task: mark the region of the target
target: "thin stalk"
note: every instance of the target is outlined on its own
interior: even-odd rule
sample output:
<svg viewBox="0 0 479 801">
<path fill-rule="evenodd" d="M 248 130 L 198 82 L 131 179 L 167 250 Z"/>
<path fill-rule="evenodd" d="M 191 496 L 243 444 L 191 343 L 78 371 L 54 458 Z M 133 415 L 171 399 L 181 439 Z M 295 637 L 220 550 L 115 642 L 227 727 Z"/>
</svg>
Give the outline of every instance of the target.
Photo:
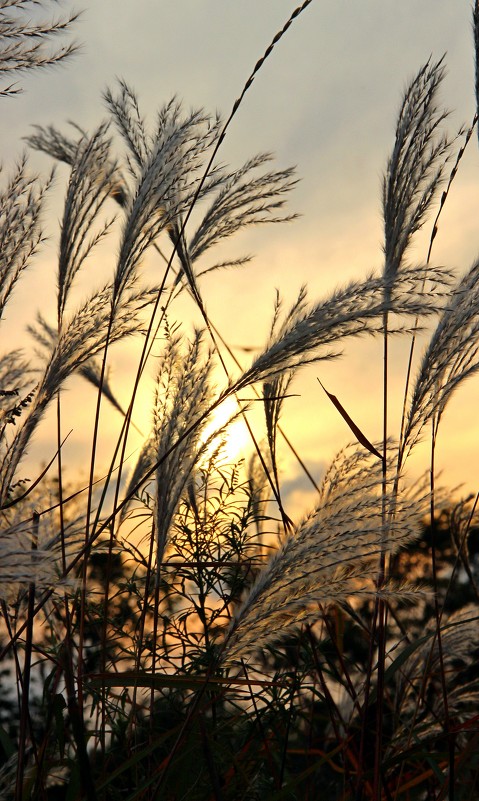
<svg viewBox="0 0 479 801">
<path fill-rule="evenodd" d="M 298 667 L 295 665 L 291 689 L 291 695 L 287 719 L 286 730 L 284 736 L 284 742 L 283 746 L 280 766 L 279 785 L 280 789 L 283 788 L 286 765 L 286 761 L 288 750 L 288 746 L 292 720 L 294 709 L 294 700 L 296 692 L 297 677 Z"/>
<path fill-rule="evenodd" d="M 153 535 L 149 538 L 149 549 L 145 580 L 145 586 L 143 604 L 138 627 L 137 646 L 135 657 L 135 671 L 139 674 L 141 667 L 141 662 L 143 651 L 144 637 L 149 600 L 150 586 L 153 574 L 152 568 L 153 562 L 154 545 L 155 539 Z M 131 707 L 129 715 L 129 722 L 128 727 L 131 735 L 133 729 L 134 719 L 137 707 L 138 685 L 136 681 L 133 688 Z M 105 685 L 102 685 L 102 691 L 106 692 Z"/>
<path fill-rule="evenodd" d="M 333 727 L 337 743 L 342 744 L 345 752 L 344 763 L 344 767 L 346 780 L 350 786 L 351 792 L 353 797 L 355 791 L 354 780 L 347 761 L 352 761 L 354 770 L 357 770 L 358 766 L 357 759 L 348 743 L 347 730 L 347 726 L 340 709 L 332 696 L 322 669 L 317 652 L 316 643 L 309 624 L 306 628 L 316 670 L 329 712 L 329 718 Z M 336 652 L 339 653 L 339 649 L 336 642 L 334 641 Z M 328 624 L 326 624 L 330 638 L 331 634 Z M 342 735 L 338 726 L 342 727 L 344 734 Z"/>
<path fill-rule="evenodd" d="M 381 797 L 382 771 L 382 758 L 383 746 L 382 742 L 384 703 L 384 685 L 386 650 L 387 611 L 383 598 L 376 597 L 370 635 L 370 643 L 363 709 L 363 718 L 361 730 L 360 753 L 356 797 L 359 801 L 362 797 L 363 774 L 365 769 L 364 754 L 369 703 L 374 661 L 374 650 L 377 642 L 377 675 L 375 749 L 373 772 L 373 801 L 379 801 Z M 386 311 L 383 316 L 383 373 L 382 412 L 383 426 L 381 508 L 382 527 L 383 531 L 382 537 L 383 541 L 378 568 L 378 574 L 376 582 L 377 591 L 380 592 L 384 584 L 386 576 L 386 556 L 384 548 L 387 535 L 387 478 L 388 404 L 388 315 Z"/>
<path fill-rule="evenodd" d="M 431 436 L 430 496 L 430 521 L 432 536 L 431 557 L 434 598 L 437 643 L 441 675 L 441 684 L 444 708 L 444 731 L 447 738 L 449 768 L 448 783 L 449 801 L 454 801 L 455 795 L 455 760 L 454 756 L 455 746 L 455 735 L 451 727 L 445 671 L 441 627 L 441 612 L 439 608 L 438 592 L 437 561 L 435 534 L 435 455 L 438 423 L 433 417 Z M 433 642 L 431 653 L 434 646 Z"/>
<path fill-rule="evenodd" d="M 382 769 L 383 737 L 384 696 L 385 688 L 385 671 L 387 628 L 387 608 L 383 598 L 378 598 L 376 604 L 378 643 L 377 687 L 376 730 L 376 739 L 374 773 L 373 792 L 374 799 L 381 799 Z M 388 316 L 386 311 L 383 317 L 383 439 L 381 511 L 383 532 L 382 537 L 383 542 L 381 551 L 377 584 L 377 588 L 380 592 L 386 579 L 386 556 L 385 549 L 387 534 L 386 526 L 388 518 L 387 509 L 387 450 L 388 428 Z"/>
<path fill-rule="evenodd" d="M 62 457 L 61 419 L 61 391 L 58 391 L 57 396 L 57 455 L 58 477 L 58 505 L 60 524 L 61 550 L 62 564 L 62 570 L 65 571 L 66 567 L 65 529 L 64 518 L 64 509 L 63 480 Z"/>
<path fill-rule="evenodd" d="M 18 753 L 15 795 L 15 801 L 22 801 L 25 769 L 26 765 L 26 746 L 29 717 L 29 702 L 33 638 L 33 628 L 35 597 L 35 581 L 29 583 L 27 617 L 24 663 L 22 679 L 22 690 Z M 32 518 L 32 562 L 33 564 L 38 544 L 38 537 L 39 515 L 35 512 Z"/>
<path fill-rule="evenodd" d="M 106 673 L 108 630 L 109 623 L 108 619 L 109 609 L 109 594 L 111 567 L 111 561 L 113 549 L 113 542 L 114 538 L 113 525 L 110 528 L 110 535 L 108 543 L 108 550 L 106 563 L 105 582 L 105 587 L 103 607 L 103 620 L 101 640 L 101 670 L 103 674 Z M 104 764 L 106 749 L 106 689 L 104 684 L 101 689 L 101 716 L 100 739 L 100 747 L 102 764 Z"/>
<path fill-rule="evenodd" d="M 99 429 L 100 414 L 102 399 L 102 391 L 106 370 L 107 358 L 113 322 L 114 304 L 112 304 L 102 361 L 94 421 L 91 452 L 85 527 L 84 557 L 82 563 L 82 583 L 80 595 L 78 662 L 77 670 L 78 678 L 78 699 L 80 714 L 83 715 L 83 651 L 85 631 L 86 596 L 90 530 L 90 522 L 93 499 L 94 476 Z"/>
</svg>

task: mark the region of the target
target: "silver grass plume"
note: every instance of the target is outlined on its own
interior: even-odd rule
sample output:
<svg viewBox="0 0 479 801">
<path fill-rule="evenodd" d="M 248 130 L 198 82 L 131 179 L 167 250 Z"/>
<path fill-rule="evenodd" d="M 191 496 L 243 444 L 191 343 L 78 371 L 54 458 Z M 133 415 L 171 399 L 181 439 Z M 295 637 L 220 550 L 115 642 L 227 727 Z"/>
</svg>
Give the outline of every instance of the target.
<svg viewBox="0 0 479 801">
<path fill-rule="evenodd" d="M 78 46 L 73 43 L 50 50 L 47 45 L 55 37 L 69 30 L 79 15 L 74 13 L 61 19 L 40 20 L 33 23 L 30 15 L 34 7 L 44 7 L 48 3 L 37 0 L 0 0 L 0 72 L 6 78 L 15 77 L 17 73 L 53 65 L 67 58 L 77 51 Z M 11 96 L 22 91 L 14 82 L 0 89 L 0 96 Z"/>
<path fill-rule="evenodd" d="M 114 393 L 109 378 L 108 370 L 102 377 L 101 365 L 98 359 L 92 357 L 81 364 L 78 368 L 78 372 L 91 384 L 96 388 L 101 390 L 102 393 L 119 412 L 124 415 L 124 411 Z M 36 324 L 27 326 L 28 331 L 36 341 L 42 346 L 43 350 L 39 352 L 40 359 L 45 362 L 45 353 L 47 360 L 53 350 L 58 339 L 56 331 L 48 323 L 40 312 L 37 312 L 37 317 Z"/>
<path fill-rule="evenodd" d="M 419 71 L 406 91 L 398 118 L 394 149 L 389 161 L 383 183 L 383 210 L 385 241 L 385 265 L 384 272 L 387 291 L 403 265 L 404 256 L 412 237 L 421 227 L 431 204 L 443 179 L 444 168 L 450 151 L 451 143 L 445 134 L 440 134 L 440 127 L 448 113 L 436 105 L 438 89 L 444 76 L 443 59 L 432 65 L 429 60 Z"/>
<path fill-rule="evenodd" d="M 34 520 L 34 504 L 30 503 L 21 503 L 13 507 L 4 515 L 0 545 L 0 598 L 8 603 L 14 603 L 32 582 L 38 592 L 55 588 L 60 595 L 64 595 L 65 590 L 75 584 L 75 578 L 62 579 L 62 537 L 59 531 L 58 523 L 53 514 L 43 515 Z M 63 532 L 63 546 L 68 561 L 76 556 L 84 541 L 84 519 L 78 518 L 65 525 Z M 42 495 L 41 502 L 46 499 Z"/>
<path fill-rule="evenodd" d="M 53 175 L 43 184 L 38 182 L 36 176 L 29 176 L 25 155 L 20 161 L 5 188 L 0 194 L 0 251 L 2 255 L 0 263 L 0 319 L 3 318 L 5 307 L 20 276 L 27 267 L 42 241 L 41 218 L 45 194 L 52 181 Z"/>
<path fill-rule="evenodd" d="M 343 289 L 337 290 L 328 298 L 307 309 L 301 301 L 301 312 L 281 326 L 276 337 L 262 354 L 257 357 L 251 366 L 234 384 L 234 392 L 258 381 L 270 381 L 275 375 L 320 360 L 335 358 L 342 354 L 338 345 L 345 337 L 380 333 L 383 329 L 382 317 L 386 312 L 407 317 L 414 317 L 437 313 L 439 298 L 443 292 L 426 291 L 423 284 L 426 279 L 443 286 L 450 282 L 451 276 L 447 270 L 429 267 L 404 269 L 386 296 L 384 278 L 372 276 L 362 282 L 352 282 Z M 400 325 L 397 329 L 391 327 L 390 332 L 408 333 L 407 325 Z"/>
<path fill-rule="evenodd" d="M 182 496 L 201 458 L 205 454 L 213 439 L 222 434 L 228 423 L 206 439 L 202 436 L 208 412 L 213 402 L 211 382 L 212 358 L 210 353 L 204 354 L 202 331 L 195 331 L 192 339 L 187 344 L 177 330 L 171 330 L 167 325 L 165 345 L 159 361 L 153 413 L 153 432 L 141 451 L 137 466 L 130 479 L 129 485 L 134 487 L 142 476 L 156 464 L 154 498 L 154 514 L 158 567 L 161 565 L 175 515 Z"/>
<path fill-rule="evenodd" d="M 103 350 L 107 342 L 112 343 L 141 330 L 141 311 L 156 297 L 156 292 L 140 288 L 125 294 L 116 308 L 113 321 L 111 315 L 112 301 L 114 288 L 112 284 L 108 284 L 97 291 L 64 323 L 57 340 L 53 346 L 44 372 L 39 381 L 35 396 L 28 415 L 9 444 L 4 443 L 4 449 L 0 471 L 0 502 L 5 501 L 17 467 L 23 456 L 31 438 L 51 401 L 67 379 L 71 375 Z"/>
<path fill-rule="evenodd" d="M 444 734 L 444 704 L 441 683 L 441 676 L 443 672 L 446 683 L 449 713 L 454 720 L 458 738 L 467 735 L 467 727 L 462 736 L 459 723 L 468 721 L 476 714 L 479 701 L 479 681 L 475 678 L 465 680 L 467 673 L 477 662 L 479 651 L 479 619 L 476 605 L 468 604 L 441 620 L 442 667 L 435 628 L 435 620 L 426 627 L 424 640 L 405 662 L 397 675 L 397 686 L 395 694 L 398 718 L 403 722 L 397 729 L 390 747 L 392 753 L 403 753 L 411 737 L 410 725 L 414 726 L 414 740 L 424 741 Z M 420 697 L 428 699 L 415 718 Z M 426 676 L 427 685 L 423 687 Z"/>
<path fill-rule="evenodd" d="M 12 401 L 34 383 L 35 371 L 25 357 L 21 350 L 14 350 L 0 355 L 0 409 L 3 413 L 12 405 Z"/>
<path fill-rule="evenodd" d="M 241 228 L 253 224 L 290 221 L 298 215 L 277 216 L 276 212 L 283 207 L 286 201 L 285 197 L 296 184 L 293 168 L 256 174 L 257 170 L 273 158 L 270 153 L 261 153 L 249 160 L 239 169 L 230 173 L 221 173 L 220 187 L 189 243 L 191 260 L 194 261 L 222 239 L 229 237 Z"/>
<path fill-rule="evenodd" d="M 391 554 L 418 535 L 418 524 L 427 507 L 428 497 L 427 481 L 421 483 L 411 492 L 404 488 L 396 497 L 392 487 L 386 500 L 388 508 L 396 513 L 385 527 L 383 520 L 381 497 L 382 461 L 361 450 L 349 450 L 338 455 L 322 482 L 319 501 L 314 511 L 301 522 L 263 569 L 242 605 L 235 613 L 230 631 L 226 635 L 224 661 L 230 662 L 246 655 L 250 650 L 267 646 L 302 623 L 317 620 L 319 604 L 344 603 L 351 597 L 373 597 L 377 593 L 372 566 L 383 548 Z M 393 589 L 386 586 L 383 592 L 406 597 L 414 590 L 408 587 Z M 395 452 L 391 445 L 389 461 L 393 464 Z"/>
<path fill-rule="evenodd" d="M 273 474 L 278 497 L 280 493 L 276 454 L 277 432 L 283 404 L 290 385 L 294 376 L 294 369 L 277 375 L 263 384 L 263 403 L 266 425 L 267 438 Z M 281 324 L 280 320 L 282 303 L 278 291 L 277 293 L 268 344 L 281 337 L 287 326 L 294 324 L 294 319 L 301 319 L 306 309 L 306 287 L 303 286 L 296 300 Z"/>
<path fill-rule="evenodd" d="M 34 583 L 36 591 L 52 590 L 64 598 L 64 593 L 70 589 L 77 589 L 77 576 L 72 572 L 66 577 L 63 572 L 63 557 L 67 565 L 77 556 L 85 541 L 85 517 L 81 502 L 70 504 L 61 517 L 58 510 L 58 490 L 57 481 L 47 479 L 34 487 L 27 498 L 22 499 L 2 511 L 2 536 L 0 540 L 0 598 L 12 603 L 23 594 L 30 583 Z M 94 545 L 95 553 L 108 553 L 110 542 L 99 539 Z M 51 507 L 37 516 L 36 509 Z"/>
<path fill-rule="evenodd" d="M 52 125 L 44 127 L 36 124 L 32 126 L 35 131 L 32 135 L 25 137 L 27 144 L 33 149 L 44 153 L 56 160 L 71 166 L 75 160 L 78 141 L 87 136 L 86 132 L 74 123 L 70 123 L 75 130 L 77 135 L 75 138 L 68 137 L 61 132 Z"/>
<path fill-rule="evenodd" d="M 118 183 L 117 167 L 110 157 L 110 141 L 106 138 L 107 125 L 103 124 L 94 133 L 91 138 L 84 137 L 78 142 L 72 164 L 64 207 L 64 211 L 61 229 L 58 274 L 58 320 L 62 319 L 71 286 L 85 259 L 110 228 L 112 221 L 105 222 L 97 232 L 91 230 L 103 205 Z"/>
<path fill-rule="evenodd" d="M 403 452 L 412 447 L 418 440 L 424 427 L 434 418 L 438 424 L 453 393 L 465 379 L 475 374 L 479 367 L 479 261 L 474 264 L 467 274 L 460 279 L 451 293 L 451 297 L 439 320 L 422 360 L 412 392 L 403 438 Z"/>
<path fill-rule="evenodd" d="M 133 186 L 125 192 L 125 208 L 126 216 L 115 282 L 115 294 L 119 296 L 125 288 L 134 281 L 138 264 L 144 252 L 163 231 L 168 231 L 179 222 L 190 206 L 198 186 L 200 173 L 205 163 L 206 154 L 218 135 L 219 120 L 212 121 L 202 109 L 185 114 L 180 103 L 174 99 L 162 107 L 158 113 L 157 126 L 154 137 L 146 135 L 133 92 L 124 84 L 120 84 L 120 96 L 116 99 L 109 91 L 104 95 L 116 124 L 129 146 L 131 155 L 128 159 L 128 166 L 133 179 Z M 185 264 L 188 271 L 187 278 L 195 297 L 199 295 L 193 274 Z"/>
<path fill-rule="evenodd" d="M 185 232 L 180 236 L 184 215 L 193 201 L 211 149 L 216 145 L 222 121 L 199 110 L 182 121 L 181 103 L 173 100 L 159 111 L 157 129 L 153 135 L 149 133 L 135 94 L 127 84 L 121 80 L 117 96 L 107 90 L 105 97 L 111 115 L 127 146 L 126 163 L 130 181 L 118 181 L 111 195 L 124 208 L 131 206 L 132 200 L 148 173 L 150 182 L 156 170 L 156 205 L 151 221 L 150 236 L 140 245 L 140 249 L 164 230 L 177 250 L 180 269 L 177 281 L 185 278 L 194 295 L 198 291 L 195 283 L 198 276 L 225 267 L 242 266 L 250 257 L 228 260 L 200 269 L 195 263 L 216 244 L 245 226 L 290 220 L 297 216 L 280 214 L 287 195 L 296 183 L 293 168 L 263 171 L 262 167 L 273 159 L 270 153 L 257 154 L 236 170 L 229 170 L 223 165 L 214 165 L 205 180 L 197 200 L 211 198 L 209 206 L 203 214 L 199 206 L 200 222 L 189 240 Z M 77 149 L 77 140 L 62 133 L 52 126 L 35 126 L 36 132 L 26 140 L 30 146 L 71 165 Z M 184 195 L 183 201 L 179 203 L 177 183 Z M 74 126 L 82 139 L 86 135 L 79 126 Z M 175 146 L 178 151 L 173 160 L 170 150 Z M 150 185 L 149 202 L 155 203 Z M 149 220 L 149 211 L 145 209 L 145 220 Z M 133 262 L 127 270 L 134 270 Z"/>
<path fill-rule="evenodd" d="M 265 508 L 269 499 L 269 483 L 263 467 L 257 453 L 255 451 L 250 458 L 247 465 L 247 480 L 248 492 L 252 509 L 252 516 L 258 533 L 262 532 L 263 524 L 265 517 Z"/>
<path fill-rule="evenodd" d="M 159 464 L 155 474 L 155 529 L 158 546 L 157 557 L 158 569 L 162 562 L 173 520 L 183 493 L 193 477 L 193 472 L 213 440 L 222 434 L 230 421 L 204 440 L 202 436 L 207 418 L 206 414 L 212 403 L 211 373 L 213 365 L 211 353 L 203 355 L 202 332 L 197 330 L 185 351 L 180 338 L 172 334 L 159 366 L 154 418 L 153 434 L 155 446 L 155 461 Z M 198 426 L 193 424 L 200 419 Z"/>
</svg>

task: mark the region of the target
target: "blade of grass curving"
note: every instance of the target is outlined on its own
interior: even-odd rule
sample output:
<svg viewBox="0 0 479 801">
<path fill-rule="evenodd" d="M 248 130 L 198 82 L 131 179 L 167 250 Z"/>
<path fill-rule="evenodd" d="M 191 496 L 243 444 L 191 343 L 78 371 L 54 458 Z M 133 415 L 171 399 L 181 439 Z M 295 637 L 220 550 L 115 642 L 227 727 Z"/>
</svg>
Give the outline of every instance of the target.
<svg viewBox="0 0 479 801">
<path fill-rule="evenodd" d="M 328 392 L 318 377 L 318 382 L 335 407 L 339 412 L 349 427 L 360 444 L 361 444 L 372 454 L 382 460 L 384 457 L 365 436 L 346 411 L 336 396 Z"/>
</svg>

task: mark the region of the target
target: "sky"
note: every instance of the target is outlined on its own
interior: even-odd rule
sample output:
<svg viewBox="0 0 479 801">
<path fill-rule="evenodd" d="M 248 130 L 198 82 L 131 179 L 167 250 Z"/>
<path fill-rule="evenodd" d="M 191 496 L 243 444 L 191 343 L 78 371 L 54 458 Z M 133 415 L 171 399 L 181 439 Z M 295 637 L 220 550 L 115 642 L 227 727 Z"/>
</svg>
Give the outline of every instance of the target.
<svg viewBox="0 0 479 801">
<path fill-rule="evenodd" d="M 235 118 L 220 153 L 222 161 L 238 165 L 257 152 L 274 151 L 279 167 L 295 165 L 300 181 L 292 193 L 288 210 L 302 215 L 290 224 L 249 229 L 230 240 L 224 250 L 231 259 L 254 252 L 254 261 L 242 270 L 213 275 L 200 285 L 210 318 L 232 346 L 250 348 L 262 346 L 268 332 L 276 288 L 289 306 L 305 282 L 312 302 L 353 278 L 359 279 L 382 266 L 381 180 L 394 139 L 394 128 L 403 90 L 425 60 L 445 56 L 447 71 L 440 99 L 451 112 L 448 123 L 451 134 L 472 120 L 475 108 L 471 0 L 360 0 L 315 0 L 291 27 L 262 67 Z M 297 5 L 289 0 L 201 0 L 106 0 L 78 3 L 63 2 L 63 9 L 83 11 L 72 33 L 81 46 L 79 52 L 65 65 L 21 77 L 24 93 L 2 103 L 2 160 L 5 173 L 25 147 L 21 140 L 31 132 L 31 124 L 53 124 L 65 130 L 70 120 L 91 131 L 106 115 L 101 93 L 121 76 L 137 91 L 142 110 L 153 122 L 156 109 L 176 94 L 188 108 L 200 107 L 227 116 L 254 65 Z M 341 361 L 309 367 L 295 380 L 282 425 L 317 479 L 329 461 L 352 437 L 316 380 L 336 395 L 371 441 L 381 437 L 381 344 L 373 340 L 349 343 Z M 476 138 L 472 139 L 441 220 L 432 260 L 463 273 L 479 253 L 479 233 L 477 223 L 479 162 Z M 438 463 L 447 484 L 477 491 L 479 424 L 476 411 L 479 386 L 476 378 L 454 398 L 444 420 L 438 448 Z M 50 240 L 19 288 L 2 328 L 22 342 L 23 329 L 39 305 L 55 319 L 55 257 L 67 170 L 60 168 L 44 222 Z M 94 394 L 75 379 L 66 390 L 72 411 L 64 424 L 74 430 L 65 448 L 65 461 L 73 472 L 88 454 Z M 392 344 L 391 435 L 396 434 L 408 343 L 403 340 Z M 305 481 L 289 451 L 281 452 L 284 482 L 294 512 L 304 501 Z M 110 264 L 115 242 L 93 258 L 80 282 L 78 292 L 86 292 Z M 134 353 L 112 363 L 112 382 L 125 406 L 129 391 L 125 376 L 134 369 Z M 31 449 L 31 459 L 49 459 L 48 419 Z M 423 235 L 417 237 L 409 257 L 411 263 L 425 261 L 430 228 L 426 222 Z M 45 174 L 51 166 L 48 157 L 33 152 L 30 157 L 31 168 Z M 185 300 L 177 306 L 178 318 L 187 330 L 194 312 Z M 148 392 L 145 388 L 140 416 L 145 425 Z M 247 364 L 251 354 L 238 349 L 238 356 Z M 261 421 L 258 415 L 253 419 L 261 436 Z"/>
</svg>

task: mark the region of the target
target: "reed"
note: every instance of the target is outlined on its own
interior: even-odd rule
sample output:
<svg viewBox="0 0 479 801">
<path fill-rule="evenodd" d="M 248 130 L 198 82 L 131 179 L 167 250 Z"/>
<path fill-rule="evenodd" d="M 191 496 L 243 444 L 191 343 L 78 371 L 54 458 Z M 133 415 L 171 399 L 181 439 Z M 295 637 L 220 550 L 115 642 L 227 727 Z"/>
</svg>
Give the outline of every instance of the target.
<svg viewBox="0 0 479 801">
<path fill-rule="evenodd" d="M 0 586 L 2 685 L 0 689 L 0 795 L 6 799 L 246 799 L 327 798 L 353 801 L 471 799 L 477 795 L 478 608 L 477 565 L 479 526 L 476 497 L 454 503 L 435 475 L 435 450 L 440 423 L 452 394 L 477 372 L 479 339 L 476 302 L 478 263 L 461 276 L 432 262 L 438 221 L 474 126 L 451 137 L 439 99 L 445 60 L 425 62 L 405 90 L 383 183 L 383 268 L 311 302 L 304 285 L 288 308 L 277 293 L 267 340 L 247 365 L 240 364 L 209 316 L 207 275 L 246 265 L 249 256 L 216 257 L 215 248 L 248 226 L 293 222 L 289 197 L 298 180 L 294 168 L 276 167 L 271 153 L 255 154 L 239 167 L 222 163 L 219 150 L 247 91 L 292 24 L 308 10 L 309 0 L 293 12 L 253 69 L 226 120 L 203 109 L 186 110 L 176 97 L 165 102 L 150 127 L 134 90 L 123 80 L 103 94 L 108 118 L 90 134 L 74 124 L 67 134 L 53 126 L 37 127 L 27 144 L 69 166 L 59 236 L 56 303 L 52 320 L 42 313 L 28 326 L 34 345 L 29 355 L 12 349 L 0 358 Z M 312 479 L 279 423 L 298 372 L 312 364 L 344 357 L 351 337 L 381 337 L 384 349 L 382 441 L 371 443 L 336 396 L 326 393 L 350 429 L 354 441 L 340 449 L 318 486 L 314 507 L 295 523 L 289 518 L 281 471 L 281 438 Z M 42 242 L 45 199 L 52 180 L 31 175 L 22 156 L 0 191 L 0 318 L 5 309 Z M 24 22 L 29 3 L 0 0 L 0 72 L 7 73 L 53 64 L 74 52 L 75 44 L 45 54 L 45 41 L 74 24 L 75 14 L 49 24 Z M 67 481 L 62 460 L 65 386 L 73 375 L 81 375 L 97 392 L 88 481 Z M 419 360 L 411 347 L 401 430 L 389 431 L 390 337 L 401 336 L 414 343 L 420 329 L 429 339 Z M 253 434 L 253 458 L 228 461 L 223 447 L 229 431 L 257 400 L 264 408 L 264 435 Z M 80 274 L 101 241 L 116 238 L 112 275 L 75 308 L 72 299 Z M 107 373 L 125 338 L 136 338 L 141 350 L 131 397 L 125 410 Z M 56 456 L 39 474 L 26 478 L 24 457 L 49 408 L 57 414 Z M 132 467 L 128 458 L 139 387 L 148 375 L 154 378 L 150 420 L 141 419 L 144 442 Z M 409 479 L 407 464 L 420 439 L 431 439 L 431 463 L 422 478 Z M 113 453 L 102 454 L 99 444 L 107 403 L 122 422 Z M 439 200 L 428 255 L 413 263 L 411 245 Z M 176 322 L 177 297 L 188 292 L 204 328 Z M 144 281 L 145 267 L 151 255 L 164 257 L 154 283 Z M 218 408 L 234 399 L 237 408 L 224 422 L 212 427 Z M 477 46 L 478 7 L 473 18 Z"/>
</svg>

